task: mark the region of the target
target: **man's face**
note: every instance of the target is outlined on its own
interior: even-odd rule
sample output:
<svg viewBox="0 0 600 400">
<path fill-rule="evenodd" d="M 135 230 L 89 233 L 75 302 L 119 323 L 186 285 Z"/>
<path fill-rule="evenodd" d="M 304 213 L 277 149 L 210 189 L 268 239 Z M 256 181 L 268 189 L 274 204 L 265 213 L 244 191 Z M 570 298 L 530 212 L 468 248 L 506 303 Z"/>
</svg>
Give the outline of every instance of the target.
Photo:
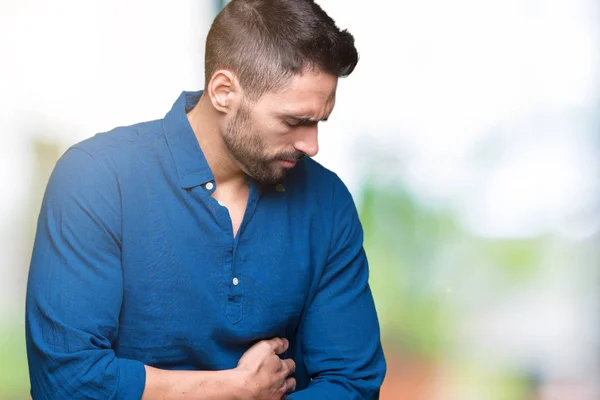
<svg viewBox="0 0 600 400">
<path fill-rule="evenodd" d="M 265 183 L 275 183 L 284 178 L 287 170 L 293 167 L 305 155 L 312 157 L 318 153 L 318 122 L 327 119 L 334 108 L 337 83 L 338 78 L 315 68 L 293 77 L 286 86 L 278 91 L 265 93 L 256 103 L 250 104 L 243 100 L 235 113 L 228 122 L 222 134 L 224 142 L 231 155 L 245 173 L 258 181 Z"/>
</svg>

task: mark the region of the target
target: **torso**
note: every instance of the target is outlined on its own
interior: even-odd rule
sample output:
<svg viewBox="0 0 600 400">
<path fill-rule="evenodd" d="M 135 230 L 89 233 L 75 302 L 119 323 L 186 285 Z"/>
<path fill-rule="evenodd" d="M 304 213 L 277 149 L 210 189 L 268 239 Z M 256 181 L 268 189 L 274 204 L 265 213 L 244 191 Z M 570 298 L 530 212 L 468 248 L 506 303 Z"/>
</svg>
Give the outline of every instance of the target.
<svg viewBox="0 0 600 400">
<path fill-rule="evenodd" d="M 94 138 L 78 146 L 104 163 L 118 191 L 108 186 L 99 198 L 103 199 L 113 192 L 119 196 L 109 202 L 117 215 L 113 234 L 120 240 L 122 281 L 113 289 L 120 294 L 121 309 L 114 313 L 118 320 L 118 335 L 110 345 L 117 356 L 165 369 L 220 370 L 235 368 L 240 357 L 255 341 L 275 337 L 296 338 L 303 311 L 314 294 L 327 262 L 333 230 L 333 196 L 337 178 L 309 158 L 304 159 L 286 176 L 285 191 L 269 186 L 257 186 L 253 181 L 217 182 L 214 192 L 209 190 L 204 183 L 214 179 L 189 127 L 183 126 L 176 114 L 169 114 L 167 119 L 116 130 Z M 290 352 L 297 350 L 292 342 Z M 296 378 L 302 374 L 300 366 Z"/>
</svg>

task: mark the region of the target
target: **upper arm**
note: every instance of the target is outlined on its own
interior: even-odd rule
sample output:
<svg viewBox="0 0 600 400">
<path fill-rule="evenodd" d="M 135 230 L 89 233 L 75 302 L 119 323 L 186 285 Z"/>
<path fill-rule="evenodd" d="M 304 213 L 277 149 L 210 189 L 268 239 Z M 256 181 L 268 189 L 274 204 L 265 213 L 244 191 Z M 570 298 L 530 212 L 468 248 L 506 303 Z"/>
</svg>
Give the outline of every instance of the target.
<svg viewBox="0 0 600 400">
<path fill-rule="evenodd" d="M 119 198 L 116 185 L 103 166 L 84 151 L 72 148 L 58 162 L 50 178 L 41 209 L 28 279 L 26 314 L 26 333 L 32 394 L 49 398 L 71 398 L 80 396 L 94 398 L 136 397 L 138 391 L 141 398 L 140 381 L 143 377 L 143 365 L 129 360 L 117 360 L 111 347 L 117 335 L 123 288 L 120 255 L 120 221 Z M 129 375 L 130 389 L 125 388 L 122 375 Z"/>
<path fill-rule="evenodd" d="M 324 382 L 330 385 L 334 385 L 345 394 L 346 398 L 370 398 L 376 394 L 382 382 L 385 372 L 385 362 L 380 342 L 379 327 L 372 295 L 368 283 L 368 263 L 363 247 L 363 232 L 352 197 L 345 186 L 338 179 L 335 191 L 333 213 L 333 235 L 326 263 L 315 294 L 303 317 L 300 333 L 302 342 L 304 363 L 312 379 L 311 386 Z"/>
</svg>

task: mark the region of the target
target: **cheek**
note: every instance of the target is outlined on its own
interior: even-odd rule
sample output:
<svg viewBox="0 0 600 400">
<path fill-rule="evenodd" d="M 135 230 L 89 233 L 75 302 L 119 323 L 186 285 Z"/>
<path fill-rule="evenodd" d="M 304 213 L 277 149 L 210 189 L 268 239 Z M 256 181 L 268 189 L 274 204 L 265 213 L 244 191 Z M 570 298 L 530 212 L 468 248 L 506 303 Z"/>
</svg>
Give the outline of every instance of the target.
<svg viewBox="0 0 600 400">
<path fill-rule="evenodd" d="M 292 131 L 289 127 L 284 124 L 280 123 L 258 123 L 253 125 L 252 129 L 252 133 L 260 136 L 266 143 L 267 147 L 271 148 L 285 145 L 293 139 Z"/>
</svg>

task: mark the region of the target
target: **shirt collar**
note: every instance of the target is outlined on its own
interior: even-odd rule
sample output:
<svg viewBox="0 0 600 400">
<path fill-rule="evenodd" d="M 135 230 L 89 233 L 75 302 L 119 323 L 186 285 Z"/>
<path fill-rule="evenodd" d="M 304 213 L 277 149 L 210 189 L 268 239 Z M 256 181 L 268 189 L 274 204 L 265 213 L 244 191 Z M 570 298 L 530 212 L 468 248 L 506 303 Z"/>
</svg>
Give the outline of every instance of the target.
<svg viewBox="0 0 600 400">
<path fill-rule="evenodd" d="M 198 102 L 202 94 L 202 90 L 197 92 L 183 92 L 181 94 L 163 120 L 163 127 L 167 143 L 173 158 L 182 188 L 191 188 L 214 180 L 213 174 L 199 145 L 196 137 L 191 127 L 187 118 L 186 112 L 192 109 Z"/>
</svg>

